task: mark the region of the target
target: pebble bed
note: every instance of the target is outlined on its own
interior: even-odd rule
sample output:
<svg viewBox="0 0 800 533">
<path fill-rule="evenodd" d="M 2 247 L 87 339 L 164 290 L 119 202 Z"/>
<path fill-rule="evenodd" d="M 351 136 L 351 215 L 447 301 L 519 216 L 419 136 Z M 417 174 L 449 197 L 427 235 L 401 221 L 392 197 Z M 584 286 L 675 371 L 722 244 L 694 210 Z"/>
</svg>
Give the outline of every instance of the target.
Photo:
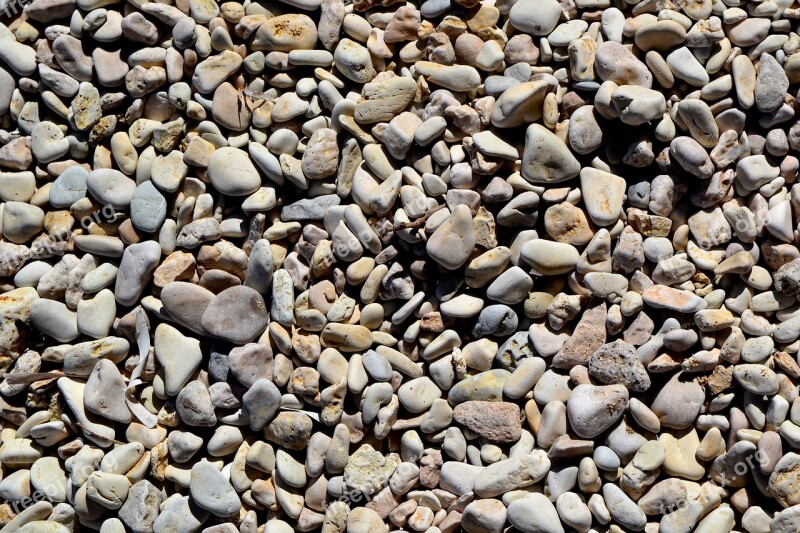
<svg viewBox="0 0 800 533">
<path fill-rule="evenodd" d="M 800 271 L 799 104 L 800 10 L 793 0 L 254 0 L 218 2 L 211 0 L 0 0 L 0 523 L 3 533 L 284 533 L 299 532 L 552 533 L 800 533 Z"/>
</svg>

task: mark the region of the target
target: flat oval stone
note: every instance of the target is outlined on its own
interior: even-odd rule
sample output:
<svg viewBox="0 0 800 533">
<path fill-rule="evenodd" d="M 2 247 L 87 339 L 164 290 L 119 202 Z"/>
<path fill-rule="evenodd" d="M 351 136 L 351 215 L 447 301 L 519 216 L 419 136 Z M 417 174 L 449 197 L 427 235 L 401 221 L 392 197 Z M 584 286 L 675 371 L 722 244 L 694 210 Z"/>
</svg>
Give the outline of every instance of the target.
<svg viewBox="0 0 800 533">
<path fill-rule="evenodd" d="M 68 168 L 62 172 L 52 185 L 49 198 L 52 206 L 58 208 L 68 208 L 77 201 L 86 197 L 89 172 L 81 166 L 76 165 Z"/>
<path fill-rule="evenodd" d="M 603 484 L 603 495 L 605 504 L 614 520 L 621 525 L 633 531 L 639 531 L 643 530 L 647 522 L 647 518 L 643 511 L 617 486 L 610 483 Z"/>
<path fill-rule="evenodd" d="M 461 517 L 461 524 L 465 531 L 469 533 L 488 532 L 498 532 L 502 531 L 506 521 L 507 515 L 505 506 L 500 500 L 494 499 L 484 499 L 473 501 L 466 506 Z"/>
<path fill-rule="evenodd" d="M 475 494 L 483 498 L 498 496 L 508 492 L 526 487 L 538 482 L 544 478 L 550 469 L 551 463 L 546 454 L 543 450 L 535 450 L 528 454 L 518 457 L 501 460 L 486 467 L 481 475 L 475 481 L 473 488 Z"/>
<path fill-rule="evenodd" d="M 516 29 L 534 36 L 542 36 L 547 35 L 555 29 L 561 15 L 561 5 L 555 0 L 522 0 L 514 4 L 508 14 L 510 22 Z"/>
<path fill-rule="evenodd" d="M 642 296 L 645 302 L 649 305 L 655 308 L 663 308 L 685 313 L 693 313 L 704 310 L 707 306 L 707 302 L 695 294 L 662 285 L 653 285 L 645 290 Z"/>
<path fill-rule="evenodd" d="M 660 20 L 643 26 L 637 30 L 634 37 L 637 47 L 646 52 L 650 50 L 666 51 L 678 45 L 683 43 L 686 37 L 686 31 L 682 25 L 673 20 Z"/>
<path fill-rule="evenodd" d="M 150 280 L 161 258 L 161 248 L 156 241 L 146 241 L 128 246 L 123 253 L 118 272 L 114 291 L 115 297 L 118 303 L 124 306 L 130 307 L 135 305 Z"/>
<path fill-rule="evenodd" d="M 524 244 L 520 250 L 520 256 L 532 266 L 541 275 L 547 275 L 545 276 L 564 274 L 572 271 L 580 258 L 580 255 L 575 247 L 569 244 L 541 239 L 534 239 Z"/>
<path fill-rule="evenodd" d="M 555 506 L 543 493 L 531 493 L 510 503 L 507 509 L 508 521 L 516 529 L 524 533 L 565 533 Z"/>
<path fill-rule="evenodd" d="M 224 147 L 216 150 L 210 156 L 207 169 L 209 178 L 213 186 L 223 194 L 231 196 L 247 196 L 257 191 L 261 185 L 261 177 L 246 152 L 237 148 Z"/>
<path fill-rule="evenodd" d="M 63 343 L 72 341 L 79 336 L 79 332 L 77 322 L 77 313 L 69 310 L 65 304 L 57 301 L 42 298 L 33 302 L 30 307 L 30 321 L 32 326 L 40 332 L 51 337 L 56 340 Z"/>
<path fill-rule="evenodd" d="M 773 395 L 778 392 L 780 385 L 777 374 L 765 365 L 755 364 L 741 364 L 734 367 L 734 376 L 739 384 L 751 393 L 759 395 Z"/>
<path fill-rule="evenodd" d="M 163 222 L 166 217 L 167 211 L 167 201 L 154 185 L 151 181 L 146 181 L 138 186 L 133 194 L 130 205 L 131 221 L 136 228 L 147 233 L 152 233 L 156 232 Z"/>
<path fill-rule="evenodd" d="M 244 344 L 253 340 L 265 330 L 269 322 L 269 315 L 263 298 L 257 291 L 245 286 L 235 286 L 224 290 L 215 296 L 202 315 L 201 326 L 212 336 L 240 345 Z"/>
<path fill-rule="evenodd" d="M 253 50 L 288 52 L 295 50 L 312 50 L 317 40 L 317 30 L 316 25 L 312 19 L 306 15 L 300 14 L 288 14 L 271 17 L 260 25 L 252 45 Z"/>
<path fill-rule="evenodd" d="M 137 187 L 136 182 L 118 170 L 110 169 L 97 169 L 90 172 L 86 180 L 87 191 L 99 202 L 104 205 L 109 205 L 115 209 L 127 209 L 130 204 Z"/>
<path fill-rule="evenodd" d="M 506 370 L 500 369 L 494 369 L 476 374 L 458 382 L 448 393 L 448 400 L 451 405 L 456 405 L 470 400 L 499 401 L 502 397 L 504 385 L 511 373 Z"/>
<path fill-rule="evenodd" d="M 420 377 L 409 381 L 401 386 L 397 392 L 398 398 L 402 406 L 410 412 L 415 413 L 426 411 L 433 403 L 437 399 L 441 397 L 442 392 L 430 378 L 426 377 Z"/>
<path fill-rule="evenodd" d="M 180 324 L 201 335 L 206 333 L 201 324 L 204 312 L 215 296 L 212 292 L 198 285 L 190 283 L 176 281 L 167 284 L 161 292 L 161 300 L 164 308 L 171 317 Z"/>
<path fill-rule="evenodd" d="M 620 419 L 626 408 L 629 395 L 627 389 L 621 385 L 598 386 L 586 384 L 581 384 L 573 389 L 567 403 L 567 411 L 570 425 L 575 433 L 582 438 L 593 438 L 602 433 Z"/>
<path fill-rule="evenodd" d="M 659 419 L 662 426 L 677 429 L 683 429 L 692 425 L 695 421 L 705 400 L 705 392 L 702 386 L 688 374 L 678 373 L 671 378 L 660 390 L 650 406 L 653 412 Z"/>
</svg>

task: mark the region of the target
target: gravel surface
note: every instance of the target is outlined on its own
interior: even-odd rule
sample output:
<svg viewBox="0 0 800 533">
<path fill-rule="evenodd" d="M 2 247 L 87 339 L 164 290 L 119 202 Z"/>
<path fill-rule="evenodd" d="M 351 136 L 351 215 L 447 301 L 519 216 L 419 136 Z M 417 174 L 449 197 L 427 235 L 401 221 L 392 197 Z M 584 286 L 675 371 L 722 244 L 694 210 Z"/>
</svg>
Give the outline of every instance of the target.
<svg viewBox="0 0 800 533">
<path fill-rule="evenodd" d="M 560 533 L 797 533 L 800 529 L 800 284 L 799 108 L 800 10 L 793 0 L 278 0 L 217 3 L 213 0 L 0 0 L 0 523 L 3 533 L 287 533 L 291 532 Z"/>
</svg>

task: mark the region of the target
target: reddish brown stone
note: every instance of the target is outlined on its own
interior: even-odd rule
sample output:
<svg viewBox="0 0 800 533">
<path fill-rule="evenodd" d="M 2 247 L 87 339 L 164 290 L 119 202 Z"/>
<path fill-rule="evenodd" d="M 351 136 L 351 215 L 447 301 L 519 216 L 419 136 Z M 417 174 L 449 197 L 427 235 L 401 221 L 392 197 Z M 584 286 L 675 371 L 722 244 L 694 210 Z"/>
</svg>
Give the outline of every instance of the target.
<svg viewBox="0 0 800 533">
<path fill-rule="evenodd" d="M 554 357 L 552 363 L 555 368 L 569 369 L 577 365 L 587 365 L 592 354 L 606 342 L 606 328 L 605 324 L 607 311 L 605 302 L 584 312 L 572 335 Z"/>
<path fill-rule="evenodd" d="M 440 479 L 441 467 L 443 463 L 442 454 L 440 450 L 434 449 L 425 449 L 420 460 L 420 471 L 419 480 L 421 485 L 428 488 L 433 488 L 437 486 Z"/>
</svg>

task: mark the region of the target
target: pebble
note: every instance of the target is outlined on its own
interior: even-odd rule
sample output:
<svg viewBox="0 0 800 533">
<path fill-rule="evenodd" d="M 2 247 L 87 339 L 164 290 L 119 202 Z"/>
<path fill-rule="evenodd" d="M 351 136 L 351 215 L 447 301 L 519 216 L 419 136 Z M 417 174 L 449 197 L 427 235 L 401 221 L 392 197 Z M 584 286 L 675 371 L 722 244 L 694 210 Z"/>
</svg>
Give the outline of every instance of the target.
<svg viewBox="0 0 800 533">
<path fill-rule="evenodd" d="M 526 131 L 525 140 L 525 147 L 522 160 L 522 176 L 532 183 L 558 183 L 572 178 L 578 175 L 581 169 L 578 160 L 573 156 L 564 142 L 549 130 L 538 124 L 531 124 Z"/>
<path fill-rule="evenodd" d="M 201 321 L 202 328 L 212 336 L 238 344 L 242 344 L 252 341 L 266 329 L 269 319 L 266 305 L 262 296 L 253 289 L 243 286 L 235 286 L 224 290 L 216 295 L 210 302 L 203 313 Z"/>
<path fill-rule="evenodd" d="M 488 498 L 501 495 L 511 491 L 524 488 L 532 485 L 543 479 L 550 468 L 551 464 L 545 453 L 538 450 L 519 457 L 500 460 L 486 467 L 482 475 L 476 479 L 473 487 L 476 494 L 483 498 Z"/>
<path fill-rule="evenodd" d="M 783 103 L 783 96 L 789 87 L 789 81 L 784 70 L 775 58 L 768 54 L 764 53 L 759 58 L 755 88 L 755 103 L 760 112 L 769 112 L 774 111 L 780 107 Z"/>
<path fill-rule="evenodd" d="M 163 369 L 164 393 L 170 397 L 176 396 L 187 383 L 198 368 L 202 356 L 198 340 L 185 336 L 177 329 L 166 324 L 162 324 L 156 329 L 154 343 L 155 356 Z"/>
<path fill-rule="evenodd" d="M 426 248 L 432 259 L 445 268 L 451 270 L 458 268 L 466 262 L 475 244 L 475 239 L 472 216 L 468 207 L 460 203 L 453 211 L 446 221 L 437 228 L 427 241 Z"/>
<path fill-rule="evenodd" d="M 38 299 L 30 304 L 29 315 L 29 319 L 32 326 L 43 333 L 62 343 L 69 342 L 77 338 L 80 333 L 78 329 L 77 313 L 71 310 L 64 304 L 57 301 L 45 299 Z"/>
<path fill-rule="evenodd" d="M 240 149 L 229 147 L 223 147 L 214 151 L 208 159 L 207 172 L 212 185 L 223 194 L 231 196 L 246 196 L 256 192 L 261 185 L 261 177 L 246 152 Z"/>
<path fill-rule="evenodd" d="M 155 241 L 146 241 L 141 243 L 135 243 L 126 248 L 120 263 L 114 290 L 114 294 L 118 303 L 123 306 L 132 306 L 136 303 L 143 292 L 159 262 L 161 255 L 161 248 Z"/>
<path fill-rule="evenodd" d="M 104 205 L 109 205 L 115 209 L 127 209 L 130 205 L 132 199 L 136 188 L 136 183 L 121 172 L 111 169 L 96 169 L 89 173 L 86 179 L 87 192 L 93 196 L 97 201 Z"/>
<path fill-rule="evenodd" d="M 215 296 L 211 291 L 190 283 L 175 281 L 167 284 L 161 291 L 161 302 L 167 314 L 179 324 L 197 333 L 205 333 L 201 323 L 204 312 Z"/>
<path fill-rule="evenodd" d="M 595 58 L 595 69 L 599 78 L 604 81 L 611 81 L 619 85 L 637 85 L 649 89 L 652 85 L 652 75 L 645 64 L 635 57 L 628 49 L 618 42 L 608 41 L 597 46 Z"/>
<path fill-rule="evenodd" d="M 465 507 L 461 519 L 461 526 L 469 533 L 498 533 L 503 531 L 507 515 L 507 510 L 505 505 L 498 499 L 487 499 L 477 500 L 470 503 Z"/>
<path fill-rule="evenodd" d="M 600 170 L 589 168 L 585 168 L 580 171 L 581 192 L 586 201 L 586 209 L 589 216 L 594 223 L 600 226 L 609 226 L 617 221 L 622 208 L 626 183 L 622 178 Z"/>
<path fill-rule="evenodd" d="M 515 10 L 516 3 L 508 13 L 511 24 L 520 31 L 536 36 L 548 35 L 555 29 L 561 14 L 561 7 L 555 0 L 546 0 L 536 6 L 528 0 L 524 0 Z"/>
<path fill-rule="evenodd" d="M 570 425 L 577 435 L 583 438 L 593 438 L 600 434 L 613 425 L 622 415 L 626 406 L 629 396 L 627 389 L 621 385 L 596 386 L 589 384 L 581 384 L 572 390 L 567 405 L 567 409 Z"/>
<path fill-rule="evenodd" d="M 235 490 L 216 467 L 211 463 L 204 460 L 195 464 L 191 470 L 191 478 L 189 489 L 192 500 L 199 507 L 208 511 L 217 517 L 228 517 L 239 511 L 241 504 L 240 500 Z"/>
<path fill-rule="evenodd" d="M 167 210 L 167 201 L 151 182 L 148 181 L 138 186 L 132 197 L 130 205 L 131 213 L 131 221 L 136 228 L 146 233 L 153 233 L 157 231 L 166 218 Z"/>
<path fill-rule="evenodd" d="M 617 340 L 612 343 L 603 344 L 591 356 L 588 367 L 589 375 L 599 382 L 605 384 L 614 384 L 619 383 L 636 392 L 644 392 L 650 388 L 651 380 L 644 366 L 641 362 L 634 346 L 622 340 Z"/>
<path fill-rule="evenodd" d="M 647 517 L 644 513 L 620 488 L 613 484 L 603 484 L 603 496 L 605 501 L 605 505 L 614 520 L 622 526 L 634 531 L 643 531 L 647 521 Z"/>
<path fill-rule="evenodd" d="M 210 395 L 208 389 L 200 380 L 191 381 L 182 388 L 178 394 L 175 402 L 177 412 L 181 419 L 189 426 L 197 426 L 204 427 L 213 426 L 217 421 L 213 408 Z"/>
<path fill-rule="evenodd" d="M 562 525 L 556 509 L 552 502 L 545 495 L 538 493 L 531 493 L 511 502 L 507 508 L 508 521 L 517 529 L 525 533 L 547 532 L 552 533 L 563 533 L 565 530 Z"/>
<path fill-rule="evenodd" d="M 701 385 L 689 376 L 678 373 L 673 376 L 660 390 L 650 406 L 652 410 L 658 417 L 662 426 L 678 429 L 683 429 L 691 425 L 697 417 L 705 399 L 705 394 Z M 680 408 L 677 403 L 679 398 L 681 402 Z"/>
<path fill-rule="evenodd" d="M 103 359 L 96 364 L 86 383 L 86 387 L 84 391 L 84 404 L 87 410 L 113 421 L 123 423 L 130 423 L 133 418 L 125 401 L 125 395 L 126 385 L 118 369 L 110 360 Z"/>
<path fill-rule="evenodd" d="M 519 410 L 515 404 L 502 402 L 468 401 L 456 405 L 453 412 L 453 420 L 467 427 L 489 441 L 500 442 L 517 442 L 521 435 L 521 427 L 519 423 Z"/>
<path fill-rule="evenodd" d="M 569 244 L 550 241 L 542 239 L 534 239 L 526 243 L 521 247 L 520 252 L 521 257 L 531 265 L 539 275 L 555 275 L 564 274 L 572 270 L 580 259 L 580 255 L 575 247 Z"/>
</svg>

